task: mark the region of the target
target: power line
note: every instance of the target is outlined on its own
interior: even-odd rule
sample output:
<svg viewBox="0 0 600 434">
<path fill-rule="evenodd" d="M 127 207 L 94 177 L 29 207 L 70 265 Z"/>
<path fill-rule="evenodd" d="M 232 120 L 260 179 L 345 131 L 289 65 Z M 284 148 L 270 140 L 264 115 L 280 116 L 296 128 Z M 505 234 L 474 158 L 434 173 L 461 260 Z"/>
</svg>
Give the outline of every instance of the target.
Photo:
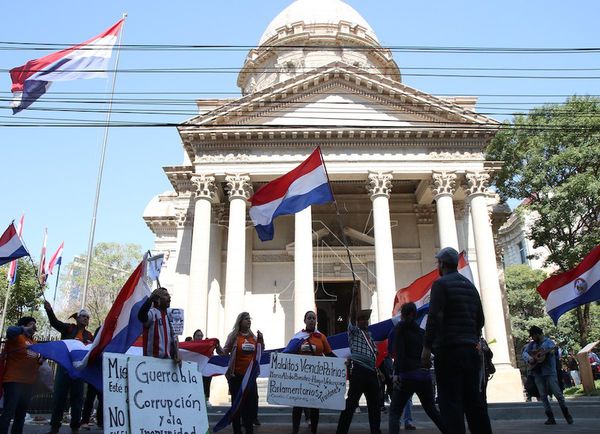
<svg viewBox="0 0 600 434">
<path fill-rule="evenodd" d="M 415 52 L 438 53 L 473 53 L 514 54 L 518 53 L 535 54 L 547 54 L 600 53 L 600 47 L 488 47 L 466 46 L 430 46 L 374 45 L 370 46 L 360 45 L 336 45 L 335 48 L 368 51 L 374 51 Z M 209 51 L 243 51 L 260 48 L 254 45 L 208 44 L 121 44 L 120 50 L 145 51 L 177 51 L 186 50 Z M 15 41 L 0 41 L 0 50 L 42 50 L 67 48 L 81 43 L 58 43 Z M 331 45 L 323 44 L 297 45 L 270 45 L 264 44 L 259 47 L 283 50 L 293 49 L 318 50 L 332 47 Z M 93 49 L 103 47 L 100 45 L 96 45 Z"/>
</svg>

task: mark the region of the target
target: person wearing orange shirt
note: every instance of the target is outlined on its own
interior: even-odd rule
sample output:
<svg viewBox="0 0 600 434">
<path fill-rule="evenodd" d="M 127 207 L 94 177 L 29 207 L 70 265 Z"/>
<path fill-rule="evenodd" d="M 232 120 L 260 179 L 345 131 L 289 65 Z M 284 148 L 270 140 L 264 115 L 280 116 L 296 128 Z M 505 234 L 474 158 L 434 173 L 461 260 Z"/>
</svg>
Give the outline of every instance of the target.
<svg viewBox="0 0 600 434">
<path fill-rule="evenodd" d="M 315 312 L 311 311 L 307 311 L 304 316 L 305 328 L 296 334 L 288 344 L 283 352 L 294 353 L 307 356 L 321 356 L 336 357 L 330 346 L 326 336 L 317 330 L 317 316 Z M 292 434 L 298 434 L 303 408 L 301 407 L 293 407 L 292 414 L 293 429 Z M 309 412 L 311 432 L 315 434 L 317 430 L 320 412 L 318 408 L 310 408 Z"/>
<path fill-rule="evenodd" d="M 255 356 L 257 343 L 264 345 L 263 334 L 258 330 L 255 336 L 251 329 L 251 318 L 248 312 L 243 312 L 238 315 L 234 326 L 227 338 L 223 349 L 223 353 L 230 356 L 228 369 L 225 375 L 228 381 L 230 394 L 233 400 L 240 389 L 244 375 L 248 367 L 252 362 Z M 253 434 L 253 424 L 256 417 L 258 406 L 258 394 L 255 379 L 252 384 L 248 384 L 247 389 L 248 393 L 240 412 L 233 417 L 232 423 L 234 434 L 242 434 L 241 423 L 243 423 L 245 430 L 245 434 Z"/>
<path fill-rule="evenodd" d="M 32 317 L 21 317 L 16 326 L 7 327 L 7 341 L 4 354 L 6 361 L 3 380 L 4 406 L 0 421 L 0 434 L 7 434 L 11 419 L 14 419 L 11 434 L 22 434 L 25 416 L 32 396 L 41 360 L 38 354 L 28 349 L 29 346 L 36 343 L 33 337 L 36 331 L 36 320 Z"/>
</svg>

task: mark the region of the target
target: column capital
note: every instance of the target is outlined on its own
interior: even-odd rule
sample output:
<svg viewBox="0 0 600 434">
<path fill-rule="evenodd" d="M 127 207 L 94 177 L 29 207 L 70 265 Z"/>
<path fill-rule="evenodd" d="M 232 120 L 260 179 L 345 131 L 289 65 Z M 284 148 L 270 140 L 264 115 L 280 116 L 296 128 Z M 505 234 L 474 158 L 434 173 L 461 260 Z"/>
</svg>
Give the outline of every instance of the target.
<svg viewBox="0 0 600 434">
<path fill-rule="evenodd" d="M 462 186 L 467 196 L 482 195 L 487 195 L 490 176 L 489 172 L 483 171 L 469 171 L 465 173 L 465 180 Z"/>
<path fill-rule="evenodd" d="M 215 199 L 216 195 L 216 189 L 215 178 L 213 175 L 203 174 L 193 175 L 190 179 L 194 188 L 194 194 L 197 199 L 203 199 L 207 200 L 211 202 Z"/>
<path fill-rule="evenodd" d="M 178 229 L 182 229 L 187 224 L 188 218 L 188 208 L 178 207 L 179 208 L 175 208 L 176 226 Z"/>
<path fill-rule="evenodd" d="M 230 201 L 234 199 L 239 198 L 246 200 L 253 194 L 252 186 L 250 182 L 250 176 L 246 174 L 230 174 L 225 177 L 229 191 L 228 193 Z"/>
<path fill-rule="evenodd" d="M 371 195 L 371 201 L 378 197 L 383 196 L 389 199 L 392 188 L 392 182 L 393 176 L 391 172 L 369 172 L 368 177 L 368 181 L 366 187 Z"/>
<path fill-rule="evenodd" d="M 432 205 L 422 205 L 414 204 L 414 211 L 416 215 L 417 220 L 417 224 L 433 224 L 433 220 L 434 206 Z"/>
<path fill-rule="evenodd" d="M 448 172 L 444 171 L 442 172 L 432 172 L 432 180 L 430 186 L 433 195 L 433 199 L 436 200 L 439 196 L 446 195 L 453 196 L 456 190 L 456 180 L 457 176 L 455 172 Z"/>
</svg>

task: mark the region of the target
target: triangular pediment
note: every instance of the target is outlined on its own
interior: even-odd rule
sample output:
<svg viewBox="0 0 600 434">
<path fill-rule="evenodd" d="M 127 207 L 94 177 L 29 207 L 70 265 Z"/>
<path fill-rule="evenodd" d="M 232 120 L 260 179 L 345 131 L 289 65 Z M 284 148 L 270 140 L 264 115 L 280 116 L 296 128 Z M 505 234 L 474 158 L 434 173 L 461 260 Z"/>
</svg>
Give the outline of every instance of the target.
<svg viewBox="0 0 600 434">
<path fill-rule="evenodd" d="M 340 63 L 336 63 L 290 79 L 261 91 L 227 103 L 211 111 L 193 118 L 181 125 L 182 128 L 193 126 L 213 127 L 228 126 L 244 127 L 271 126 L 294 127 L 301 126 L 406 128 L 427 128 L 444 126 L 494 126 L 496 121 L 448 100 L 422 92 L 398 82 L 373 74 L 360 68 Z"/>
</svg>

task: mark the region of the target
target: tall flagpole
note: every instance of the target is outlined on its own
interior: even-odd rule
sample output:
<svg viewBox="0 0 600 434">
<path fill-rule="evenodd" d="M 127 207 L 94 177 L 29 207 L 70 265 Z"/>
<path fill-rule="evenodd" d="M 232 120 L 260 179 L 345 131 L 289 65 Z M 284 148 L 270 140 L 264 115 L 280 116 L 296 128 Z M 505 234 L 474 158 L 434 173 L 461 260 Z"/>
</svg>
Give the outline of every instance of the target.
<svg viewBox="0 0 600 434">
<path fill-rule="evenodd" d="M 113 76 L 111 88 L 111 92 L 105 124 L 104 134 L 98 173 L 95 197 L 93 208 L 93 213 L 89 236 L 83 291 L 81 301 L 81 307 L 85 308 L 87 292 L 89 281 L 92 257 L 97 215 L 102 179 L 104 165 L 106 153 L 108 136 L 112 109 L 117 74 L 121 48 L 121 42 L 124 30 L 125 20 L 120 30 L 117 45 L 117 52 L 115 64 L 115 70 Z M 127 12 L 122 15 L 123 20 L 127 19 Z"/>
<path fill-rule="evenodd" d="M 6 296 L 4 301 L 4 305 L 0 322 L 0 335 L 3 336 L 3 332 L 5 323 L 7 310 L 11 291 L 12 286 L 13 286 L 9 280 Z"/>
<path fill-rule="evenodd" d="M 62 260 L 60 263 L 59 261 L 58 268 L 56 278 L 55 286 L 54 291 L 53 302 L 53 306 L 55 305 L 57 293 L 57 290 L 59 279 L 61 264 Z"/>
</svg>

